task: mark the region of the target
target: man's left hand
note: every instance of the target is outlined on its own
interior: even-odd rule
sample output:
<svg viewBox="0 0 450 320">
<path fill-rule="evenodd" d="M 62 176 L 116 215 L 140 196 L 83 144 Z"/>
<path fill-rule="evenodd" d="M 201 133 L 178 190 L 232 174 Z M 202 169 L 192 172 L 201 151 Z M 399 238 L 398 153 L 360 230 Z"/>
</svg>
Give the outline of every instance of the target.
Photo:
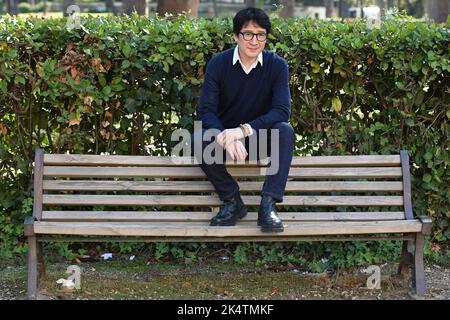
<svg viewBox="0 0 450 320">
<path fill-rule="evenodd" d="M 248 154 L 248 153 L 243 144 L 240 140 L 238 140 L 233 143 L 227 146 L 227 149 L 226 149 L 230 155 L 232 160 L 245 160 Z"/>
</svg>

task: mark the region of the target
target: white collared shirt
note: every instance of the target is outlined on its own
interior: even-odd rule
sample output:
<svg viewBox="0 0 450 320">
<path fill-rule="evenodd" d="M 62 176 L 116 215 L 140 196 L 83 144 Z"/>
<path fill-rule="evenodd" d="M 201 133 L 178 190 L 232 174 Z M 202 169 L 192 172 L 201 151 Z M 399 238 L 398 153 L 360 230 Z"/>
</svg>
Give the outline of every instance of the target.
<svg viewBox="0 0 450 320">
<path fill-rule="evenodd" d="M 239 61 L 241 66 L 246 74 L 249 74 L 251 70 L 255 68 L 257 66 L 258 62 L 262 65 L 261 66 L 263 65 L 263 55 L 261 51 L 258 56 L 256 61 L 251 65 L 249 69 L 246 68 L 242 62 L 240 58 L 239 53 L 238 46 L 236 46 L 234 50 L 233 59 L 233 65 L 235 65 L 237 61 Z"/>
</svg>

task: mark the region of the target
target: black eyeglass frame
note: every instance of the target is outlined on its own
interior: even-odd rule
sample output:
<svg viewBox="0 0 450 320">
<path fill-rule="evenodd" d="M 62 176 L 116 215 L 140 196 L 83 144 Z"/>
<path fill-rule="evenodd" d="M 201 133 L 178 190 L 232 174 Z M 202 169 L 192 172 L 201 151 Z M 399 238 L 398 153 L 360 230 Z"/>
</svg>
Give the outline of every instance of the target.
<svg viewBox="0 0 450 320">
<path fill-rule="evenodd" d="M 262 42 L 266 41 L 267 39 L 267 34 L 265 33 L 261 33 L 243 32 L 239 32 L 240 36 L 241 34 L 243 38 L 245 41 L 251 41 L 256 36 L 257 41 Z M 252 35 L 250 39 L 246 39 L 245 34 L 250 34 Z M 259 36 L 262 35 L 264 36 L 264 39 L 262 40 L 259 39 Z"/>
</svg>

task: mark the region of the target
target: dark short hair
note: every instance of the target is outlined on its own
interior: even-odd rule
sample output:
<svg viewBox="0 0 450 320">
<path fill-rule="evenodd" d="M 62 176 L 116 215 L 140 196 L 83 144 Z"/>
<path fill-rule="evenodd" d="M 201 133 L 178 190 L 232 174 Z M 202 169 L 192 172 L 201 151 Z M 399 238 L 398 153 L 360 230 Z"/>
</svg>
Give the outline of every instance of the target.
<svg viewBox="0 0 450 320">
<path fill-rule="evenodd" d="M 252 21 L 262 28 L 264 28 L 269 35 L 271 28 L 271 24 L 270 20 L 268 16 L 262 9 L 250 7 L 246 7 L 248 8 L 243 9 L 238 12 L 233 19 L 233 33 L 238 34 L 241 30 L 244 25 L 250 21 Z"/>
</svg>

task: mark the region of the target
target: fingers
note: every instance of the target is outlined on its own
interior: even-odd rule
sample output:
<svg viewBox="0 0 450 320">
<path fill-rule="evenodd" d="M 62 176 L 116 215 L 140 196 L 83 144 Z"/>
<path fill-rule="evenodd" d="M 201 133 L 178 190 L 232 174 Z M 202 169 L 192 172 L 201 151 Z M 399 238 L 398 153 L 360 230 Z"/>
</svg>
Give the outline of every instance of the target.
<svg viewBox="0 0 450 320">
<path fill-rule="evenodd" d="M 233 161 L 236 159 L 236 152 L 234 144 L 228 144 L 226 147 L 226 151 L 228 152 L 230 156 Z"/>
<path fill-rule="evenodd" d="M 236 140 L 232 139 L 234 138 L 228 135 L 227 137 L 226 135 L 225 142 L 225 146 L 231 145 L 235 145 L 234 144 Z"/>
<path fill-rule="evenodd" d="M 242 142 L 238 141 L 235 144 L 235 148 L 237 152 L 237 158 L 240 160 L 245 160 L 248 154 L 247 151 L 243 145 Z"/>
<path fill-rule="evenodd" d="M 244 146 L 243 147 L 243 151 L 244 149 L 243 156 L 243 160 L 244 160 L 248 157 L 248 153 Z"/>
<path fill-rule="evenodd" d="M 223 131 L 217 135 L 216 139 L 219 144 L 224 148 L 225 148 L 225 141 L 226 133 L 225 131 L 227 130 L 225 130 Z"/>
<path fill-rule="evenodd" d="M 219 144 L 225 149 L 227 149 L 227 146 L 231 146 L 231 145 L 235 144 L 235 142 L 244 137 L 241 129 L 239 128 L 235 128 L 233 129 L 226 129 L 217 135 L 216 139 Z"/>
<path fill-rule="evenodd" d="M 235 157 L 233 147 L 232 145 L 227 145 L 225 148 L 225 149 L 230 156 L 233 161 Z"/>
<path fill-rule="evenodd" d="M 238 160 L 245 160 L 247 157 L 248 153 L 241 141 L 235 141 L 232 143 L 227 145 L 226 149 L 230 156 L 233 161 Z"/>
<path fill-rule="evenodd" d="M 228 145 L 231 145 L 233 141 L 233 136 L 230 132 L 230 129 L 226 129 L 217 135 L 217 141 L 222 147 L 226 149 Z"/>
<path fill-rule="evenodd" d="M 238 141 L 236 141 L 231 145 L 230 146 L 230 154 L 234 155 L 233 156 L 232 159 L 235 160 L 245 160 L 248 154 L 247 151 L 243 145 L 242 142 Z"/>
</svg>

